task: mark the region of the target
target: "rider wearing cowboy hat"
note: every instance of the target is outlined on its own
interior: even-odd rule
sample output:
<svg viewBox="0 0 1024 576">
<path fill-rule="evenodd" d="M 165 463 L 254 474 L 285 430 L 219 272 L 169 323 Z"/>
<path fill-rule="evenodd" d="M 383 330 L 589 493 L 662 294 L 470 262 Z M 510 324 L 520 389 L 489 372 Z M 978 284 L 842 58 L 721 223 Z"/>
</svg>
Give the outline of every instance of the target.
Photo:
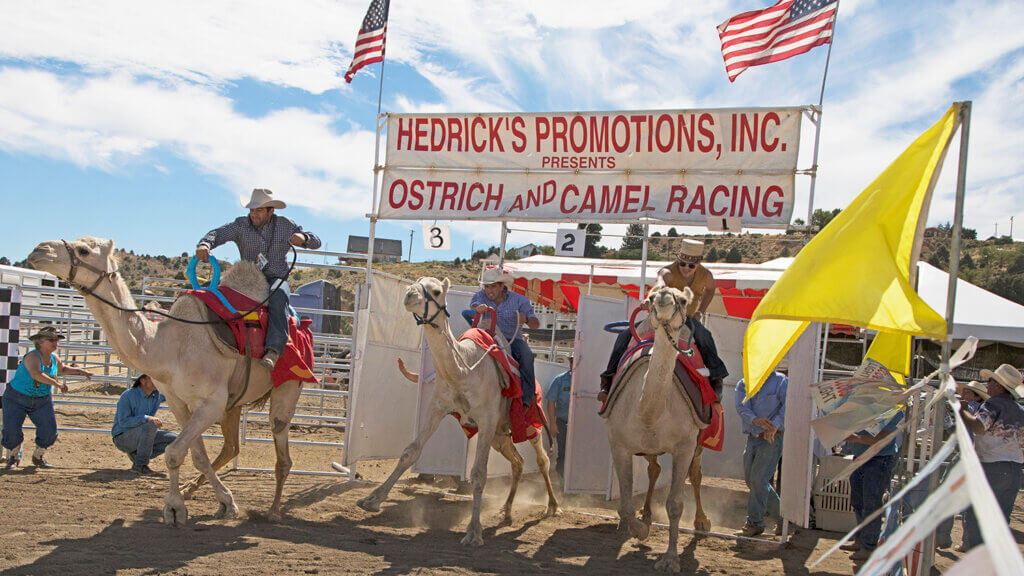
<svg viewBox="0 0 1024 576">
<path fill-rule="evenodd" d="M 1022 479 L 1022 465 L 1024 461 L 1024 410 L 1016 401 L 1024 397 L 1024 378 L 1019 370 L 1008 364 L 1003 364 L 994 371 L 981 370 L 981 377 L 987 379 L 987 392 L 990 397 L 979 408 L 976 416 L 969 413 L 966 406 L 962 403 L 960 413 L 966 426 L 974 435 L 975 448 L 990 487 L 1008 523 Z M 973 509 L 969 507 L 964 518 L 965 532 L 965 548 L 969 550 L 982 543 L 980 528 Z"/>
<path fill-rule="evenodd" d="M 250 201 L 243 206 L 249 210 L 248 216 L 243 216 L 207 233 L 199 242 L 195 254 L 199 260 L 208 261 L 210 250 L 232 241 L 238 246 L 241 258 L 255 263 L 265 276 L 272 291 L 268 304 L 269 318 L 265 345 L 266 353 L 261 361 L 268 369 L 272 369 L 283 351 L 288 339 L 288 328 L 287 313 L 290 289 L 287 280 L 289 269 L 286 258 L 290 245 L 316 250 L 322 243 L 315 234 L 305 231 L 293 221 L 273 212 L 287 207 L 284 202 L 273 198 L 271 190 L 258 188 L 253 190 Z"/>
</svg>

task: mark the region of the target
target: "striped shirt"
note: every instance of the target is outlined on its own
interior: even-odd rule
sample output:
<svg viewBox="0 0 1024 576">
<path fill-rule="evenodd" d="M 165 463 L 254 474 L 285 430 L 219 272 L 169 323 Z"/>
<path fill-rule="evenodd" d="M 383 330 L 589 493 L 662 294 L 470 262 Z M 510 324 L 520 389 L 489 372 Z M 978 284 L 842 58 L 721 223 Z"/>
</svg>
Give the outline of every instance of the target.
<svg viewBox="0 0 1024 576">
<path fill-rule="evenodd" d="M 303 231 L 301 227 L 288 218 L 274 214 L 268 222 L 259 228 L 255 227 L 248 216 L 242 216 L 208 233 L 197 243 L 213 249 L 228 242 L 234 242 L 238 247 L 241 259 L 256 262 L 261 252 L 268 261 L 262 271 L 268 279 L 284 278 L 288 275 L 289 267 L 287 259 L 290 245 L 290 237 L 296 232 L 304 234 L 307 240 L 302 248 L 317 249 L 321 246 L 321 241 L 315 234 Z"/>
</svg>

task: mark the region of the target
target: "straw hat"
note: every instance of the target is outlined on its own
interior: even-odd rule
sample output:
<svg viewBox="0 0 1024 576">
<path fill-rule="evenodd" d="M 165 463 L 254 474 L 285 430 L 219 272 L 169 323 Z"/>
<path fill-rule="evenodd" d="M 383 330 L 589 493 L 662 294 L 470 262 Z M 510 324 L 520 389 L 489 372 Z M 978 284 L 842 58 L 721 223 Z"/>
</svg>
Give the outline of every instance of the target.
<svg viewBox="0 0 1024 576">
<path fill-rule="evenodd" d="M 994 371 L 984 369 L 980 371 L 981 377 L 987 380 L 992 379 L 996 381 L 1011 393 L 1017 399 L 1024 397 L 1024 378 L 1016 368 L 1008 364 L 1003 364 Z"/>
<path fill-rule="evenodd" d="M 480 281 L 480 285 L 483 286 L 495 283 L 503 283 L 506 287 L 510 288 L 514 285 L 514 280 L 510 274 L 496 267 L 491 267 L 483 269 Z"/>
<path fill-rule="evenodd" d="M 702 259 L 704 247 L 704 243 L 701 241 L 689 239 L 682 239 L 682 243 L 677 258 L 682 261 L 691 262 L 700 262 Z"/>
<path fill-rule="evenodd" d="M 61 340 L 65 338 L 64 336 L 58 334 L 56 328 L 52 326 L 45 326 L 39 330 L 36 334 L 29 336 L 29 340 L 34 342 L 39 339 L 54 340 Z"/>
<path fill-rule="evenodd" d="M 243 207 L 247 209 L 269 208 L 282 209 L 286 208 L 286 204 L 282 201 L 273 198 L 273 194 L 269 189 L 256 188 L 252 192 L 250 201 Z"/>
<path fill-rule="evenodd" d="M 967 384 L 962 384 L 959 386 L 961 396 L 964 390 L 968 390 L 972 391 L 984 400 L 988 400 L 990 397 L 985 386 L 977 381 L 972 381 Z"/>
</svg>

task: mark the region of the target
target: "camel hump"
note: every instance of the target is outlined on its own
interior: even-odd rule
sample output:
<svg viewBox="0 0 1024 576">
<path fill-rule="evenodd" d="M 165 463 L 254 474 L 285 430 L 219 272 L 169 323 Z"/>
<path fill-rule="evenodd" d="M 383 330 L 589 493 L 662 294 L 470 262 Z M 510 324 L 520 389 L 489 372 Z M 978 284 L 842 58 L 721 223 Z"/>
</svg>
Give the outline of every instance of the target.
<svg viewBox="0 0 1024 576">
<path fill-rule="evenodd" d="M 235 264 L 223 273 L 219 284 L 233 289 L 258 302 L 264 301 L 269 295 L 269 287 L 265 277 L 254 263 L 244 260 Z"/>
</svg>

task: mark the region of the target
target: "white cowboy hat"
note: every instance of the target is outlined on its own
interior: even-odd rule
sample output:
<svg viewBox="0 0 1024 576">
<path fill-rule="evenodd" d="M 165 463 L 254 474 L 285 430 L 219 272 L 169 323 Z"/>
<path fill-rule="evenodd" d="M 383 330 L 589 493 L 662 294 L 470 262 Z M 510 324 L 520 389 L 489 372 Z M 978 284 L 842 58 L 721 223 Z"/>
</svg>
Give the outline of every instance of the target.
<svg viewBox="0 0 1024 576">
<path fill-rule="evenodd" d="M 286 208 L 286 204 L 282 201 L 273 198 L 273 194 L 269 189 L 257 188 L 252 191 L 250 201 L 243 207 L 247 209 L 269 208 L 282 209 Z"/>
<path fill-rule="evenodd" d="M 1002 364 L 994 371 L 984 369 L 980 371 L 981 377 L 987 380 L 992 379 L 996 381 L 1011 393 L 1017 399 L 1024 397 L 1024 378 L 1016 368 L 1008 364 Z"/>
<path fill-rule="evenodd" d="M 959 385 L 961 395 L 964 390 L 970 390 L 982 398 L 982 400 L 988 400 L 990 397 L 985 386 L 977 381 L 972 381 L 968 383 Z"/>
<path fill-rule="evenodd" d="M 503 283 L 507 287 L 511 288 L 514 284 L 514 280 L 510 274 L 496 267 L 490 267 L 483 269 L 480 281 L 481 286 L 497 283 Z"/>
<path fill-rule="evenodd" d="M 704 243 L 702 241 L 683 238 L 677 258 L 683 261 L 692 262 L 700 262 L 702 259 L 704 247 Z"/>
</svg>

